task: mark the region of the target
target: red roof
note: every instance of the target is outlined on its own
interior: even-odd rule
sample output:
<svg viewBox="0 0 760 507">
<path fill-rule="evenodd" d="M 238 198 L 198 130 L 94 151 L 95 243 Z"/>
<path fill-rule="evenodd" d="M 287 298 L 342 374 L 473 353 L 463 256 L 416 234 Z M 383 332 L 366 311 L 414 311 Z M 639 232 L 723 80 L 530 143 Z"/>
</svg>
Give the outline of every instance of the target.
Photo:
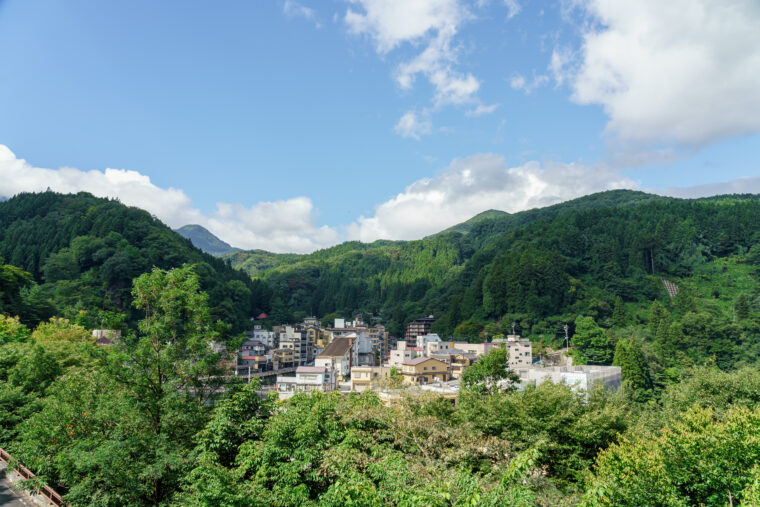
<svg viewBox="0 0 760 507">
<path fill-rule="evenodd" d="M 262 313 L 257 316 L 256 319 L 262 320 L 267 318 L 268 316 L 267 314 L 262 312 Z"/>
</svg>

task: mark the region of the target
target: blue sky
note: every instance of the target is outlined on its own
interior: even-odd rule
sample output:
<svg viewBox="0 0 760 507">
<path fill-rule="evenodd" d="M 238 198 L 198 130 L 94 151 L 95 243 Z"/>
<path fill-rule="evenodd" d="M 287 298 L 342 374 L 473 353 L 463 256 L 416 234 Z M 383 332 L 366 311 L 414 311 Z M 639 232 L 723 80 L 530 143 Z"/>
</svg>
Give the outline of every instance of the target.
<svg viewBox="0 0 760 507">
<path fill-rule="evenodd" d="M 556 2 L 435 0 L 263 1 L 252 2 L 0 0 L 0 145 L 0 196 L 50 187 L 60 191 L 86 190 L 148 209 L 174 227 L 190 222 L 200 223 L 233 245 L 283 251 L 308 251 L 347 239 L 410 239 L 424 236 L 492 207 L 512 212 L 610 188 L 638 188 L 686 196 L 738 190 L 760 192 L 760 34 L 760 5 L 753 1 L 674 0 L 665 5 L 656 1 L 577 0 Z"/>
</svg>

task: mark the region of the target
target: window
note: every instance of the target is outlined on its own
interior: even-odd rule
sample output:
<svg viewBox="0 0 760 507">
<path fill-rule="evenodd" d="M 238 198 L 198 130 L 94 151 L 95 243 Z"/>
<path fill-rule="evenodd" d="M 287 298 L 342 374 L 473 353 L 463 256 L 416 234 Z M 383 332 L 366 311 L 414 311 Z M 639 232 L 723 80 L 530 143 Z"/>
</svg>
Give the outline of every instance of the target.
<svg viewBox="0 0 760 507">
<path fill-rule="evenodd" d="M 426 365 L 424 368 L 423 366 L 423 370 L 427 370 L 427 369 Z"/>
</svg>

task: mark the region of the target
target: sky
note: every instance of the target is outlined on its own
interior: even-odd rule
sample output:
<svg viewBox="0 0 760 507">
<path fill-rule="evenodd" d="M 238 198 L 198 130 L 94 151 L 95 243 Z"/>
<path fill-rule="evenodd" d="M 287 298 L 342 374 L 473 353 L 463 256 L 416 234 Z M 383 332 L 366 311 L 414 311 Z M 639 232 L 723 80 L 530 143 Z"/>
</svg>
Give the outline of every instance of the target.
<svg viewBox="0 0 760 507">
<path fill-rule="evenodd" d="M 305 253 L 349 240 L 418 239 L 490 209 L 515 212 L 614 188 L 629 188 L 682 197 L 760 191 L 760 3 L 756 0 L 567 0 L 541 2 L 524 0 L 343 0 L 200 1 L 0 0 L 0 196 L 50 189 L 62 192 L 88 191 L 146 209 L 173 228 L 196 222 L 236 247 Z"/>
</svg>

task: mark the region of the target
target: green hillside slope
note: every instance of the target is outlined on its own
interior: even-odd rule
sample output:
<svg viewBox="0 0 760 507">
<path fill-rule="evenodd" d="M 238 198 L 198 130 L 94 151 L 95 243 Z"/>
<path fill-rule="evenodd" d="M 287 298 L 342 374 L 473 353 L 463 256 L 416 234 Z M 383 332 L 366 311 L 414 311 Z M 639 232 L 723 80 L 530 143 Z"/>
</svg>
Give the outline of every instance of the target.
<svg viewBox="0 0 760 507">
<path fill-rule="evenodd" d="M 204 253 L 144 210 L 125 206 L 117 201 L 97 198 L 85 193 L 64 195 L 47 192 L 35 194 L 21 194 L 0 204 L 0 256 L 7 263 L 28 272 L 39 287 L 37 292 L 52 303 L 55 314 L 89 320 L 88 325 L 96 327 L 105 315 L 125 313 L 128 323 L 139 317 L 131 306 L 131 286 L 133 278 L 156 267 L 167 269 L 188 263 L 195 265 L 204 290 L 209 293 L 214 316 L 232 325 L 233 330 L 241 330 L 249 324 L 249 317 L 261 311 L 268 311 L 270 295 L 266 285 L 252 280 L 223 261 Z"/>
</svg>

